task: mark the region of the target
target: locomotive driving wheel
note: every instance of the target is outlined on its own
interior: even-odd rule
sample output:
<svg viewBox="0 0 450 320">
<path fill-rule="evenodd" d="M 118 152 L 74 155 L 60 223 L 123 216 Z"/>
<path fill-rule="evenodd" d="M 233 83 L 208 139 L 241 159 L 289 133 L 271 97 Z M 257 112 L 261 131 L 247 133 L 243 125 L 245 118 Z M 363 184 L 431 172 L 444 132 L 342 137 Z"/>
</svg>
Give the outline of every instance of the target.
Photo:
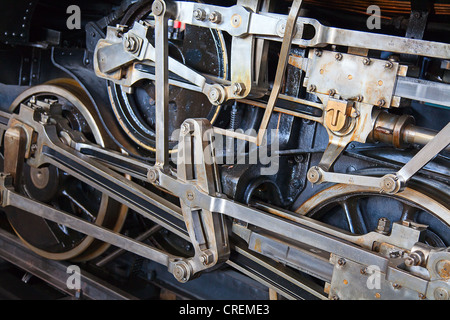
<svg viewBox="0 0 450 320">
<path fill-rule="evenodd" d="M 19 188 L 20 192 L 31 198 L 82 218 L 88 221 L 115 231 L 119 231 L 123 225 L 127 212 L 127 208 L 104 194 L 52 165 L 35 168 L 28 166 L 25 162 Z M 8 208 L 6 212 L 9 222 L 16 233 L 26 245 L 41 256 L 55 260 L 85 261 L 93 259 L 103 253 L 110 246 L 108 244 L 32 214 L 21 210 Z M 67 119 L 71 129 L 82 132 L 88 140 L 101 146 L 113 148 L 101 126 L 90 100 L 78 83 L 70 79 L 58 79 L 47 83 L 30 88 L 17 97 L 10 107 L 10 112 L 17 112 L 21 103 L 27 104 L 31 99 L 38 101 L 56 102 L 62 106 L 62 116 Z"/>
<path fill-rule="evenodd" d="M 376 229 L 379 218 L 387 218 L 392 222 L 409 220 L 428 226 L 424 239 L 426 244 L 436 247 L 446 247 L 450 245 L 450 206 L 450 189 L 448 185 L 437 181 L 432 181 L 428 179 L 416 177 L 409 182 L 408 186 L 404 191 L 394 195 L 381 194 L 377 188 L 340 184 L 329 184 L 324 186 L 295 210 L 299 214 L 307 216 L 355 234 L 365 234 Z M 360 171 L 360 174 L 368 175 L 381 176 L 389 172 L 381 169 L 369 169 Z"/>
<path fill-rule="evenodd" d="M 121 129 L 134 143 L 143 154 L 156 152 L 155 131 L 156 125 L 155 111 L 156 95 L 154 81 L 148 80 L 141 80 L 133 86 L 133 90 L 128 92 L 112 81 L 108 81 L 108 92 L 113 113 Z M 199 72 L 221 79 L 228 79 L 228 56 L 226 42 L 221 31 L 214 29 L 208 29 L 187 24 L 185 28 L 174 28 L 173 34 L 169 35 L 168 45 L 170 57 Z M 223 107 L 212 105 L 207 97 L 203 93 L 169 84 L 169 137 L 170 153 L 177 153 L 178 136 L 175 132 L 187 118 L 206 118 L 213 124 L 217 122 Z M 120 25 L 132 26 L 136 22 L 146 18 L 152 26 L 152 0 L 146 0 L 133 5 L 121 20 Z M 139 64 L 135 67 L 144 73 L 155 74 L 154 66 Z M 154 43 L 154 33 L 150 31 L 149 38 L 150 43 Z M 169 75 L 182 82 L 186 80 L 176 78 L 175 74 Z"/>
</svg>

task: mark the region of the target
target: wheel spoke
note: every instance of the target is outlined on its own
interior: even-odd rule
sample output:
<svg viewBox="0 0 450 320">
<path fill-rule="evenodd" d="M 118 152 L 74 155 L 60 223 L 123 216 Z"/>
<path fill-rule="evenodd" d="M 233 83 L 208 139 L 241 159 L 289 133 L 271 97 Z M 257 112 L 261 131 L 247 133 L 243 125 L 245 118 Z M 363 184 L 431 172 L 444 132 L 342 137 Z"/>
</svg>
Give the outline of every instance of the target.
<svg viewBox="0 0 450 320">
<path fill-rule="evenodd" d="M 402 202 L 403 207 L 402 210 L 401 221 L 409 220 L 411 221 L 415 221 L 419 210 L 417 207 L 414 207 L 406 203 Z"/>
<path fill-rule="evenodd" d="M 348 198 L 339 202 L 340 205 L 344 210 L 348 225 L 351 232 L 357 234 L 363 234 L 367 233 L 367 229 L 366 225 L 359 208 L 359 203 L 358 198 L 352 197 L 353 198 Z"/>
<path fill-rule="evenodd" d="M 69 194 L 67 190 L 63 190 L 61 194 L 68 198 L 69 200 L 93 221 L 95 220 L 95 216 L 79 201 L 81 200 L 77 200 L 75 196 L 71 194 Z"/>
</svg>

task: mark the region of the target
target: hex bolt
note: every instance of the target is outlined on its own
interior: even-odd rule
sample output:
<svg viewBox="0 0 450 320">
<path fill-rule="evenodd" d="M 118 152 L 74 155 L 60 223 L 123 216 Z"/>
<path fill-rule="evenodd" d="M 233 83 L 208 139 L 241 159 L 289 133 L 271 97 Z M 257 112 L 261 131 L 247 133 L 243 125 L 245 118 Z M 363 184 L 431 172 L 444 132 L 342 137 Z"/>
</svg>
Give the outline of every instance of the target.
<svg viewBox="0 0 450 320">
<path fill-rule="evenodd" d="M 139 43 L 138 39 L 134 36 L 131 36 L 124 40 L 124 47 L 128 52 L 135 53 L 139 50 Z"/>
<path fill-rule="evenodd" d="M 309 90 L 311 92 L 315 92 L 317 88 L 314 84 L 313 84 L 309 85 L 308 91 Z"/>
<path fill-rule="evenodd" d="M 360 272 L 362 275 L 366 275 L 368 273 L 368 269 L 366 266 L 364 269 L 363 267 L 360 271 Z"/>
<path fill-rule="evenodd" d="M 186 122 L 181 125 L 181 129 L 180 129 L 182 134 L 185 135 L 186 135 L 190 134 L 194 132 L 194 129 L 190 123 Z"/>
<path fill-rule="evenodd" d="M 341 267 L 345 266 L 346 262 L 347 261 L 343 258 L 340 258 L 337 262 L 337 264 Z"/>
<path fill-rule="evenodd" d="M 379 107 L 383 107 L 386 103 L 387 102 L 383 99 L 379 99 L 381 100 L 378 100 L 377 104 Z"/>
<path fill-rule="evenodd" d="M 321 49 L 317 49 L 317 47 L 314 51 L 314 53 L 317 57 L 321 57 L 322 55 L 322 50 Z"/>
<path fill-rule="evenodd" d="M 199 21 L 204 21 L 206 18 L 206 11 L 202 9 L 198 8 L 199 9 L 194 10 L 193 15 L 194 18 Z"/>
<path fill-rule="evenodd" d="M 378 224 L 376 229 L 375 231 L 382 234 L 388 234 L 389 232 L 391 223 L 390 220 L 384 217 L 383 217 L 378 220 Z"/>
<path fill-rule="evenodd" d="M 242 95 L 245 91 L 245 85 L 242 83 L 234 83 L 232 86 L 233 95 L 234 94 L 238 96 Z"/>
<path fill-rule="evenodd" d="M 394 289 L 401 289 L 401 285 L 400 285 L 397 283 L 393 283 L 393 285 L 392 285 Z"/>
<path fill-rule="evenodd" d="M 343 55 L 341 53 L 337 53 L 335 56 L 335 58 L 337 61 L 341 61 L 343 59 Z"/>
<path fill-rule="evenodd" d="M 329 89 L 328 92 L 329 97 L 330 96 L 334 96 L 336 94 L 336 90 L 334 89 Z"/>
<path fill-rule="evenodd" d="M 371 64 L 371 59 L 369 58 L 364 58 L 363 60 L 363 64 L 367 66 Z"/>
<path fill-rule="evenodd" d="M 216 24 L 220 24 L 222 21 L 222 16 L 220 12 L 216 11 L 212 12 L 209 16 L 209 21 Z"/>
<path fill-rule="evenodd" d="M 387 61 L 385 64 L 385 68 L 388 69 L 392 69 L 393 67 L 393 63 L 391 61 Z"/>
<path fill-rule="evenodd" d="M 212 260 L 213 256 L 211 252 L 205 252 L 201 254 L 200 259 L 201 263 L 206 266 L 212 263 Z"/>
</svg>

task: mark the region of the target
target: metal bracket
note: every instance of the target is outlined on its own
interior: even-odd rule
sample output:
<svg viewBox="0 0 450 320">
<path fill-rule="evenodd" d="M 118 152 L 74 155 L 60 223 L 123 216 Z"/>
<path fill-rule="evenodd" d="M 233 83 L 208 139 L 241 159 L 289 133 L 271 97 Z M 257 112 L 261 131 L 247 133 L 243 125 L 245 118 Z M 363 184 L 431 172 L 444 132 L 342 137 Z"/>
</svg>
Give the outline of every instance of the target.
<svg viewBox="0 0 450 320">
<path fill-rule="evenodd" d="M 311 183 L 318 184 L 326 182 L 350 184 L 373 187 L 378 187 L 381 192 L 392 194 L 398 193 L 404 189 L 407 181 L 440 152 L 450 144 L 450 123 L 449 123 L 428 143 L 406 164 L 396 173 L 386 175 L 380 178 L 376 177 L 361 176 L 331 172 L 327 172 L 319 166 L 312 167 L 308 172 L 308 179 Z"/>
<path fill-rule="evenodd" d="M 177 178 L 191 186 L 176 193 L 181 194 L 180 200 L 183 215 L 196 255 L 188 261 L 190 269 L 186 269 L 183 279 L 187 279 L 194 274 L 224 262 L 228 259 L 230 252 L 227 227 L 223 218 L 222 214 L 203 208 L 199 208 L 192 204 L 195 199 L 195 189 L 211 196 L 221 196 L 221 187 L 218 178 L 218 174 L 213 145 L 213 128 L 207 119 L 196 120 L 189 119 L 182 124 L 179 140 L 177 166 Z"/>
</svg>

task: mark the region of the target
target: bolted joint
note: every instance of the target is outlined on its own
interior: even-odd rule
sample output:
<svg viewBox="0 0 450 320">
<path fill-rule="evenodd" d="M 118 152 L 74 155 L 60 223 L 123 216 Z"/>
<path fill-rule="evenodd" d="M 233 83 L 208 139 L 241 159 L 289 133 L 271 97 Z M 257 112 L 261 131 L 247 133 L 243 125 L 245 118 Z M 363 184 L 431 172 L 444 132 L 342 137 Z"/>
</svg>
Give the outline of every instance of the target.
<svg viewBox="0 0 450 320">
<path fill-rule="evenodd" d="M 307 174 L 307 178 L 311 183 L 316 184 L 321 182 L 322 178 L 322 173 L 320 172 L 320 168 L 316 166 L 310 168 Z"/>
<path fill-rule="evenodd" d="M 364 58 L 363 60 L 363 64 L 367 66 L 369 66 L 371 63 L 371 59 L 369 58 Z"/>
<path fill-rule="evenodd" d="M 392 69 L 394 65 L 391 61 L 387 61 L 385 64 L 385 68 L 388 69 Z"/>
<path fill-rule="evenodd" d="M 232 90 L 234 95 L 239 96 L 243 95 L 245 92 L 246 88 L 244 84 L 242 83 L 234 83 L 232 86 Z"/>
<path fill-rule="evenodd" d="M 418 266 L 422 264 L 423 263 L 425 259 L 424 254 L 420 251 L 413 251 L 404 261 L 406 266 L 410 267 L 414 266 Z"/>
<path fill-rule="evenodd" d="M 157 183 L 159 178 L 159 172 L 155 169 L 149 169 L 147 176 L 148 180 L 152 183 Z"/>
<path fill-rule="evenodd" d="M 138 38 L 136 36 L 132 35 L 129 35 L 131 36 L 125 38 L 123 43 L 124 45 L 125 50 L 131 53 L 135 53 L 139 51 L 140 46 L 140 42 Z"/>
<path fill-rule="evenodd" d="M 205 20 L 207 15 L 205 10 L 199 8 L 195 10 L 194 9 L 193 15 L 194 19 L 198 20 L 199 21 L 203 21 Z"/>
<path fill-rule="evenodd" d="M 212 253 L 209 250 L 205 250 L 200 256 L 200 262 L 205 266 L 209 265 L 214 262 L 214 257 Z"/>
<path fill-rule="evenodd" d="M 189 263 L 183 260 L 175 262 L 175 263 L 173 267 L 172 273 L 178 282 L 185 283 L 187 282 L 191 279 L 192 275 L 192 268 Z"/>
<path fill-rule="evenodd" d="M 214 85 L 210 90 L 208 94 L 208 97 L 211 103 L 215 105 L 219 105 L 223 103 L 224 102 L 226 97 L 226 93 L 223 87 L 219 85 Z"/>
<path fill-rule="evenodd" d="M 152 7 L 152 11 L 155 16 L 160 16 L 164 14 L 166 9 L 166 5 L 164 1 L 159 0 L 155 0 L 157 1 L 154 1 Z"/>
<path fill-rule="evenodd" d="M 381 185 L 380 184 L 381 191 L 390 194 L 395 194 L 397 193 L 403 188 L 404 184 L 396 175 L 392 174 L 388 174 L 382 178 Z"/>
<path fill-rule="evenodd" d="M 391 224 L 390 220 L 384 217 L 378 220 L 378 224 L 376 229 L 375 231 L 382 234 L 386 235 L 389 233 Z"/>
<path fill-rule="evenodd" d="M 338 266 L 343 267 L 346 265 L 346 260 L 343 258 L 339 258 L 337 262 Z"/>
<path fill-rule="evenodd" d="M 194 128 L 192 124 L 189 122 L 184 122 L 181 126 L 181 134 L 186 135 L 192 134 L 194 132 Z"/>
<path fill-rule="evenodd" d="M 219 12 L 217 11 L 213 11 L 215 12 L 210 13 L 209 17 L 209 21 L 216 24 L 220 24 L 222 21 L 222 14 Z"/>
</svg>

